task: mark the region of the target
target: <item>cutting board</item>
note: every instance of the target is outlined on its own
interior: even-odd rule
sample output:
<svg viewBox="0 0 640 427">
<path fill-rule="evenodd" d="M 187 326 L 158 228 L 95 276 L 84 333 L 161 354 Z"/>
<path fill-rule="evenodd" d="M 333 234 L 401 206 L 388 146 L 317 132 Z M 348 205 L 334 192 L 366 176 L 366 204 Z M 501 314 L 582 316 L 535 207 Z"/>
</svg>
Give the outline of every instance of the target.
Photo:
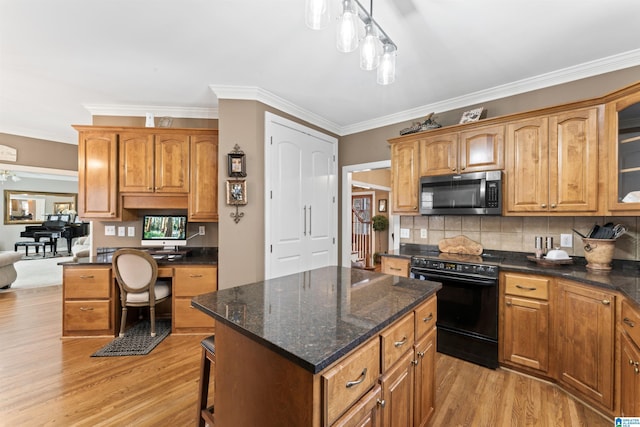
<svg viewBox="0 0 640 427">
<path fill-rule="evenodd" d="M 466 254 L 471 255 L 481 255 L 483 251 L 483 248 L 481 244 L 470 239 L 463 235 L 459 235 L 454 237 L 442 239 L 438 244 L 439 250 L 444 253 Z"/>
</svg>

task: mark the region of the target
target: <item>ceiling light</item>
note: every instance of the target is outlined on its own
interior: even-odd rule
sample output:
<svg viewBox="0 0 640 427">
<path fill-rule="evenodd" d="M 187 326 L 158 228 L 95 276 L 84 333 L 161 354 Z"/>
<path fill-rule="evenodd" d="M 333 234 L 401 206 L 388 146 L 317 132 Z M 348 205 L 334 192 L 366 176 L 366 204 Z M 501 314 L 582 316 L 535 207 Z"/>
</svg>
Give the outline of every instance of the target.
<svg viewBox="0 0 640 427">
<path fill-rule="evenodd" d="M 330 19 L 329 8 L 329 0 L 306 0 L 305 17 L 306 26 L 317 31 L 326 27 Z"/>
<path fill-rule="evenodd" d="M 395 44 L 373 18 L 373 0 L 370 4 L 370 12 L 365 9 L 358 0 L 340 0 L 342 5 L 342 12 L 338 19 L 337 34 L 337 40 L 336 44 L 339 51 L 347 53 L 356 50 L 359 42 L 358 37 L 359 30 L 364 26 L 364 37 L 360 53 L 360 67 L 365 70 L 373 70 L 378 68 L 377 83 L 387 85 L 395 81 L 395 68 L 397 46 Z M 306 0 L 306 24 L 313 29 L 320 29 L 325 18 L 328 22 L 328 0 Z"/>
<path fill-rule="evenodd" d="M 342 52 L 346 53 L 354 51 L 358 46 L 358 17 L 354 3 L 355 0 L 345 0 L 342 2 L 343 6 L 343 12 L 338 21 L 337 34 L 337 49 Z"/>
<path fill-rule="evenodd" d="M 396 49 L 395 45 L 391 44 L 384 44 L 384 52 L 380 61 L 377 72 L 377 83 L 383 85 L 387 85 L 393 83 L 395 80 L 396 56 Z"/>
<path fill-rule="evenodd" d="M 0 171 L 0 182 L 4 183 L 5 182 L 9 180 L 16 182 L 21 180 L 21 178 L 16 175 L 12 172 L 7 170 L 4 170 Z"/>
</svg>

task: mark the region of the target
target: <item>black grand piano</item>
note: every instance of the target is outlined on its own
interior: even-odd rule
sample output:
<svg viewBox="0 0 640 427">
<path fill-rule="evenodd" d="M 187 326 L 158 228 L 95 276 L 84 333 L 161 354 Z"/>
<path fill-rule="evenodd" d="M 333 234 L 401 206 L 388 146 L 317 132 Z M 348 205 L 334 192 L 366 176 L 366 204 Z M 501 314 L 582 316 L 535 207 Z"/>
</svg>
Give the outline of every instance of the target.
<svg viewBox="0 0 640 427">
<path fill-rule="evenodd" d="M 69 215 L 57 215 L 53 214 L 47 216 L 47 220 L 40 225 L 34 226 L 25 226 L 25 230 L 20 233 L 20 237 L 24 237 L 33 238 L 35 242 L 39 242 L 41 238 L 45 238 L 52 242 L 54 247 L 56 247 L 58 238 L 66 238 L 68 253 L 71 253 L 72 242 L 73 238 L 87 235 L 89 231 L 89 223 L 79 222 L 81 223 L 71 222 Z"/>
</svg>

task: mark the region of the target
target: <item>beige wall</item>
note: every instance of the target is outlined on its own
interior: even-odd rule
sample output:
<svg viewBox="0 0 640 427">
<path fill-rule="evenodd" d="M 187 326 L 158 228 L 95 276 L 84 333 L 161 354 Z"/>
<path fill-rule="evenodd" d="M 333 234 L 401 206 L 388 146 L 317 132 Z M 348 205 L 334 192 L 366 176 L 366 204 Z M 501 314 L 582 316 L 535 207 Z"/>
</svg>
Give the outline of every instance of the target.
<svg viewBox="0 0 640 427">
<path fill-rule="evenodd" d="M 78 167 L 77 155 L 78 155 L 77 145 L 63 143 L 0 133 L 0 144 L 17 149 L 17 159 L 15 164 L 25 166 L 56 169 L 72 171 L 77 171 Z M 2 162 L 8 164 L 13 162 Z"/>
</svg>

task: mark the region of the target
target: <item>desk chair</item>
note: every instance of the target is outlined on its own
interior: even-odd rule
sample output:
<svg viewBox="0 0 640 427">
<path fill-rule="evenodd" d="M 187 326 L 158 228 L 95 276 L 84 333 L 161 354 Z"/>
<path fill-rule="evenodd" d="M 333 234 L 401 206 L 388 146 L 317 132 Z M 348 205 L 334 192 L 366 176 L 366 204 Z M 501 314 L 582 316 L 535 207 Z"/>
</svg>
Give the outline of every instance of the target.
<svg viewBox="0 0 640 427">
<path fill-rule="evenodd" d="M 126 248 L 117 250 L 112 256 L 112 265 L 120 291 L 120 296 L 122 308 L 122 318 L 119 336 L 123 337 L 126 324 L 127 307 L 150 307 L 151 336 L 155 338 L 155 304 L 171 297 L 171 285 L 165 282 L 157 281 L 158 269 L 157 262 L 146 251 Z"/>
</svg>

